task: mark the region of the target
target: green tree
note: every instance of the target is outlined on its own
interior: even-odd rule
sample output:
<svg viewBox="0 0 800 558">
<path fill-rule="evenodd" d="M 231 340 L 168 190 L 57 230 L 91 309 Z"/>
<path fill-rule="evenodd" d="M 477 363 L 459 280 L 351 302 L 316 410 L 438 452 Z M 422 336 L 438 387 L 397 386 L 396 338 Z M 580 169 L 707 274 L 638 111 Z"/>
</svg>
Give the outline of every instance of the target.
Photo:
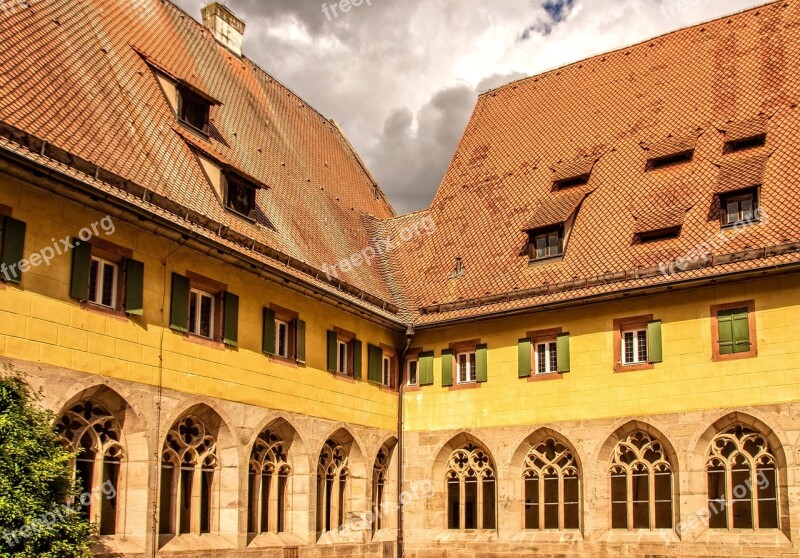
<svg viewBox="0 0 800 558">
<path fill-rule="evenodd" d="M 19 373 L 6 365 L 0 376 L 0 557 L 35 557 L 60 558 L 91 557 L 90 542 L 92 527 L 76 509 L 65 506 L 77 495 L 77 488 L 72 480 L 70 461 L 73 455 L 64 449 L 52 427 L 53 415 L 40 407 L 39 402 Z"/>
</svg>

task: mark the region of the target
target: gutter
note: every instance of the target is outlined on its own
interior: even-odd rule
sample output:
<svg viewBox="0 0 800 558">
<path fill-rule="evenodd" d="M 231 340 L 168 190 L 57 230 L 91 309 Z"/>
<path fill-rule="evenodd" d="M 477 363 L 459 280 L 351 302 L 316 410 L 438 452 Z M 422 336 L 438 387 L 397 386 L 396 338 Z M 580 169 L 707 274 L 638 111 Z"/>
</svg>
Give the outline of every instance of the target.
<svg viewBox="0 0 800 558">
<path fill-rule="evenodd" d="M 403 547 L 404 502 L 402 497 L 404 480 L 404 393 L 405 381 L 398 381 L 398 415 L 397 434 L 398 474 L 397 493 L 398 502 L 397 509 L 397 543 L 396 558 L 403 558 L 404 554 Z M 402 377 L 405 366 L 405 357 L 415 337 L 416 332 L 413 324 L 409 324 L 406 333 L 406 345 L 399 360 L 400 366 L 398 378 Z"/>
</svg>

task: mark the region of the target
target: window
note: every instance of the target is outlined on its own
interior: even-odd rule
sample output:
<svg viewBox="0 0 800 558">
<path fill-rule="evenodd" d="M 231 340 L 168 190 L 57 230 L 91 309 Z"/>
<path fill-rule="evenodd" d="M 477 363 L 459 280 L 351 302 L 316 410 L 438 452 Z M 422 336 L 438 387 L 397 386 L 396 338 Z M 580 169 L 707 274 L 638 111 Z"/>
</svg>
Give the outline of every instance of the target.
<svg viewBox="0 0 800 558">
<path fill-rule="evenodd" d="M 99 524 L 99 535 L 116 535 L 119 476 L 121 464 L 124 454 L 121 444 L 121 429 L 115 417 L 103 407 L 90 400 L 74 406 L 62 414 L 55 427 L 57 433 L 77 456 L 73 464 L 73 473 L 81 491 L 95 495 L 88 503 L 79 502 L 81 514 L 91 522 Z"/>
<path fill-rule="evenodd" d="M 288 457 L 287 445 L 279 435 L 269 429 L 259 434 L 251 454 L 249 469 L 249 500 L 248 533 L 285 532 L 288 484 L 291 470 L 287 461 Z"/>
<path fill-rule="evenodd" d="M 186 87 L 178 87 L 179 99 L 179 103 L 178 116 L 181 121 L 195 129 L 207 135 L 209 131 L 209 124 L 211 103 L 206 100 Z"/>
<path fill-rule="evenodd" d="M 683 226 L 678 226 L 676 227 L 672 227 L 651 231 L 647 231 L 636 233 L 635 238 L 638 243 L 646 243 L 664 240 L 674 239 L 679 237 Z"/>
<path fill-rule="evenodd" d="M 373 493 L 372 498 L 373 518 L 373 532 L 376 532 L 386 527 L 386 502 L 385 493 L 392 450 L 384 444 L 379 451 L 373 469 Z"/>
<path fill-rule="evenodd" d="M 777 529 L 779 515 L 776 460 L 765 436 L 740 425 L 715 436 L 710 446 L 706 465 L 708 484 L 709 527 L 713 529 Z"/>
<path fill-rule="evenodd" d="M 225 204 L 226 208 L 236 213 L 248 218 L 252 218 L 255 207 L 256 187 L 248 183 L 244 179 L 226 172 L 225 177 L 227 184 L 225 198 Z"/>
<path fill-rule="evenodd" d="M 390 356 L 384 355 L 382 358 L 382 385 L 385 387 L 393 387 L 392 374 L 392 362 Z"/>
<path fill-rule="evenodd" d="M 758 210 L 756 191 L 755 190 L 728 196 L 722 196 L 721 201 L 723 212 L 723 226 L 731 226 L 739 224 L 749 224 L 758 221 L 757 214 L 757 208 Z"/>
<path fill-rule="evenodd" d="M 473 350 L 472 352 L 461 352 L 456 355 L 457 380 L 458 384 L 463 384 L 474 383 L 477 381 L 476 372 L 476 354 Z"/>
<path fill-rule="evenodd" d="M 276 319 L 275 322 L 275 355 L 285 359 L 289 357 L 290 327 L 289 323 Z"/>
<path fill-rule="evenodd" d="M 732 153 L 766 146 L 767 135 L 766 133 L 726 142 L 725 145 L 725 153 Z"/>
<path fill-rule="evenodd" d="M 162 452 L 160 499 L 160 534 L 193 534 L 210 533 L 212 529 L 212 495 L 216 489 L 218 464 L 216 449 L 216 437 L 198 417 L 187 416 L 173 426 L 167 436 Z"/>
<path fill-rule="evenodd" d="M 669 529 L 673 528 L 673 511 L 672 500 L 673 494 L 671 465 L 663 445 L 649 434 L 639 431 L 618 442 L 614 450 L 610 470 L 612 509 L 612 529 L 638 530 Z"/>
<path fill-rule="evenodd" d="M 558 373 L 557 342 L 554 338 L 552 341 L 537 343 L 535 347 L 535 370 L 537 375 L 543 374 Z"/>
<path fill-rule="evenodd" d="M 328 440 L 325 445 L 320 455 L 317 471 L 317 532 L 323 533 L 337 530 L 344 525 L 349 501 L 349 465 L 348 454 L 343 446 L 332 440 Z"/>
<path fill-rule="evenodd" d="M 496 529 L 496 480 L 492 461 L 486 452 L 472 443 L 468 443 L 464 447 L 453 452 L 448 462 L 446 472 L 447 496 L 447 529 L 457 530 Z"/>
<path fill-rule="evenodd" d="M 419 367 L 419 363 L 418 359 L 407 360 L 407 382 L 409 386 L 417 386 L 419 382 L 418 373 Z"/>
<path fill-rule="evenodd" d="M 89 294 L 88 301 L 97 305 L 109 308 L 116 308 L 117 304 L 118 264 L 93 256 L 90 265 Z"/>
<path fill-rule="evenodd" d="M 189 311 L 189 333 L 201 337 L 212 339 L 214 334 L 214 319 L 215 297 L 207 292 L 194 288 L 190 290 Z"/>
<path fill-rule="evenodd" d="M 648 362 L 647 353 L 647 329 L 632 329 L 622 332 L 622 345 L 621 349 L 622 359 L 622 364 L 626 366 L 631 365 L 643 364 Z"/>
<path fill-rule="evenodd" d="M 713 357 L 715 361 L 754 357 L 757 353 L 755 329 L 755 305 L 753 301 L 744 302 L 712 307 L 712 329 Z"/>
<path fill-rule="evenodd" d="M 345 341 L 337 340 L 337 356 L 336 373 L 347 375 L 349 370 L 348 363 L 348 345 Z"/>
<path fill-rule="evenodd" d="M 525 517 L 525 529 L 552 530 L 579 529 L 580 521 L 580 484 L 578 467 L 573 453 L 563 444 L 551 437 L 531 448 L 524 461 Z"/>
<path fill-rule="evenodd" d="M 694 153 L 694 150 L 690 150 L 679 153 L 671 154 L 663 157 L 653 158 L 648 161 L 647 170 L 655 170 L 669 167 L 684 164 L 692 161 Z"/>
<path fill-rule="evenodd" d="M 559 228 L 541 232 L 529 232 L 529 258 L 532 260 L 541 260 L 556 257 L 563 254 L 563 230 L 560 226 Z"/>
</svg>

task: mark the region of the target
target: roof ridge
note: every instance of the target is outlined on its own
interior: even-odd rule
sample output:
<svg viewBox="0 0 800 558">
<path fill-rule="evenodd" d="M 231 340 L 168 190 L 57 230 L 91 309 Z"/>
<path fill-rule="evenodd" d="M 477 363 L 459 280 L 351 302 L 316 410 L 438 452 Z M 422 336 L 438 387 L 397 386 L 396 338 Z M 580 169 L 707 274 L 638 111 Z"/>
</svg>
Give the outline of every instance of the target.
<svg viewBox="0 0 800 558">
<path fill-rule="evenodd" d="M 789 2 L 791 0 L 769 0 L 762 4 L 690 25 L 686 25 L 639 41 L 570 62 L 520 78 L 504 84 L 479 93 L 480 98 L 532 79 L 542 77 L 578 65 L 584 64 L 593 61 L 598 58 L 609 56 L 627 50 L 639 47 L 653 41 L 661 39 L 689 30 L 718 22 L 733 17 L 738 17 L 752 11 L 757 11 L 766 7 Z"/>
</svg>

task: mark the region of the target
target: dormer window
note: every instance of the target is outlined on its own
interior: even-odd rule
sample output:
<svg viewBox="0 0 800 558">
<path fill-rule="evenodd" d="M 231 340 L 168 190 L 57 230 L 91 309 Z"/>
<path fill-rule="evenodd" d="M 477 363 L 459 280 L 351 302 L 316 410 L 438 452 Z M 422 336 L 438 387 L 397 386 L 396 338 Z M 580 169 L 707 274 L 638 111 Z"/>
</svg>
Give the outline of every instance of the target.
<svg viewBox="0 0 800 558">
<path fill-rule="evenodd" d="M 563 190 L 580 186 L 585 186 L 589 183 L 595 163 L 597 159 L 593 157 L 586 157 L 565 163 L 560 163 L 554 167 L 553 186 L 553 191 Z"/>
<path fill-rule="evenodd" d="M 725 153 L 732 153 L 766 146 L 767 135 L 764 134 L 726 142 L 725 147 Z"/>
<path fill-rule="evenodd" d="M 651 171 L 692 162 L 694 154 L 697 137 L 695 133 L 690 134 L 683 134 L 670 137 L 665 140 L 655 143 L 645 147 L 647 151 L 647 163 L 646 170 Z"/>
<path fill-rule="evenodd" d="M 691 162 L 695 151 L 691 150 L 673 154 L 666 156 L 657 158 L 649 159 L 648 164 L 648 170 L 655 170 Z"/>
<path fill-rule="evenodd" d="M 226 188 L 225 195 L 225 207 L 234 212 L 252 220 L 255 207 L 256 187 L 248 182 L 244 179 L 228 171 L 225 175 Z"/>
<path fill-rule="evenodd" d="M 739 224 L 750 224 L 758 220 L 757 217 L 758 208 L 757 189 L 726 195 L 721 197 L 721 202 L 723 210 L 723 226 L 733 226 Z"/>
<path fill-rule="evenodd" d="M 528 248 L 530 261 L 538 261 L 558 257 L 563 255 L 563 246 L 564 242 L 563 227 L 559 226 L 547 230 L 533 231 L 529 231 L 529 243 Z"/>
<path fill-rule="evenodd" d="M 179 100 L 178 113 L 179 120 L 184 123 L 206 135 L 209 133 L 209 124 L 211 103 L 206 99 L 185 87 L 181 85 L 178 89 Z"/>
<path fill-rule="evenodd" d="M 767 140 L 767 125 L 768 121 L 764 118 L 759 117 L 750 120 L 736 123 L 731 123 L 723 130 L 725 134 L 725 144 L 724 151 L 726 154 L 764 147 Z"/>
</svg>

